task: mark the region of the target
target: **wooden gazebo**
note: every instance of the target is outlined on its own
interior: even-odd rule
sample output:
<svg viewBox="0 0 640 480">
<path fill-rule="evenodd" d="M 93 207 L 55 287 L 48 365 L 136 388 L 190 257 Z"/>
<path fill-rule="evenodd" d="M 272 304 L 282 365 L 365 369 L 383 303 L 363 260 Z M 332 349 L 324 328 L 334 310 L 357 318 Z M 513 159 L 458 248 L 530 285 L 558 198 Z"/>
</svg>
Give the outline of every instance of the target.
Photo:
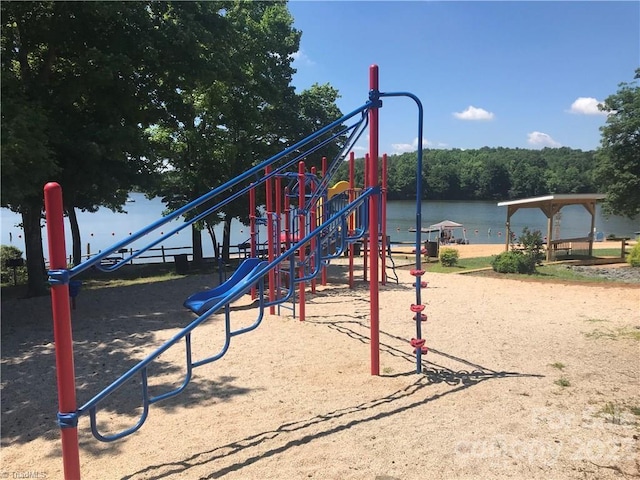
<svg viewBox="0 0 640 480">
<path fill-rule="evenodd" d="M 508 250 L 511 237 L 510 222 L 511 217 L 521 208 L 538 208 L 547 216 L 547 227 L 546 260 L 550 261 L 555 259 L 559 250 L 568 253 L 578 250 L 587 250 L 591 257 L 593 248 L 596 207 L 596 202 L 605 198 L 606 194 L 555 194 L 545 196 L 501 202 L 496 205 L 507 207 L 506 233 L 506 250 Z M 591 215 L 591 223 L 587 237 L 552 240 L 552 234 L 554 218 L 563 207 L 569 205 L 582 205 Z"/>
</svg>

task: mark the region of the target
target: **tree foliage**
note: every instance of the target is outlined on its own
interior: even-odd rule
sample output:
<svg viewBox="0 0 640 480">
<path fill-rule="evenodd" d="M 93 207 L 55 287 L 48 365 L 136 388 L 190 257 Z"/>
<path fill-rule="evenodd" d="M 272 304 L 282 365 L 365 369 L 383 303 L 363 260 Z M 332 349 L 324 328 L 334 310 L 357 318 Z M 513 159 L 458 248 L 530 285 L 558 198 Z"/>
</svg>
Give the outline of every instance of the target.
<svg viewBox="0 0 640 480">
<path fill-rule="evenodd" d="M 640 67 L 635 71 L 635 81 L 631 83 L 621 83 L 616 94 L 609 96 L 599 108 L 609 113 L 606 123 L 601 129 L 602 134 L 601 143 L 601 148 L 598 153 L 598 166 L 596 172 L 597 181 L 607 193 L 607 198 L 604 205 L 606 211 L 627 216 L 632 218 L 640 214 L 640 86 L 637 81 L 640 77 Z"/>
<path fill-rule="evenodd" d="M 170 110 L 180 108 L 176 93 L 191 88 L 192 81 L 216 69 L 222 72 L 229 58 L 214 48 L 224 33 L 223 2 L 146 2 L 2 2 L 2 158 L 2 205 L 22 214 L 29 276 L 29 294 L 46 292 L 41 232 L 42 188 L 46 181 L 58 181 L 64 189 L 64 207 L 71 221 L 75 262 L 79 262 L 80 240 L 74 209 L 94 211 L 101 205 L 120 211 L 132 186 L 144 184 L 156 168 L 151 162 L 145 128 L 171 116 Z"/>
<path fill-rule="evenodd" d="M 470 150 L 453 149 L 447 150 L 424 150 L 423 191 L 420 198 L 431 200 L 503 200 L 538 196 L 553 193 L 598 193 L 598 187 L 592 179 L 595 166 L 594 153 L 567 148 L 548 148 L 537 150 L 485 147 L 480 149 Z M 388 198 L 394 200 L 415 198 L 417 153 L 413 152 L 390 156 L 388 163 Z M 340 179 L 347 180 L 348 170 L 345 164 L 339 172 Z M 363 160 L 358 158 L 355 170 L 361 171 Z"/>
<path fill-rule="evenodd" d="M 94 211 L 102 205 L 120 211 L 132 187 L 163 193 L 172 209 L 240 173 L 296 138 L 317 112 L 308 113 L 298 122 L 299 102 L 292 85 L 292 54 L 298 49 L 300 33 L 291 27 L 293 22 L 284 2 L 161 2 L 2 2 L 2 158 L 2 205 L 22 214 L 30 278 L 30 295 L 45 292 L 45 277 L 41 230 L 42 187 L 46 181 L 57 181 L 63 185 L 66 211 L 71 219 L 76 264 L 80 256 L 80 237 L 74 209 Z M 225 220 L 248 214 L 248 206 L 236 202 L 221 214 Z M 162 164 L 166 175 L 155 175 Z M 163 179 L 159 187 L 152 187 L 159 177 Z"/>
</svg>

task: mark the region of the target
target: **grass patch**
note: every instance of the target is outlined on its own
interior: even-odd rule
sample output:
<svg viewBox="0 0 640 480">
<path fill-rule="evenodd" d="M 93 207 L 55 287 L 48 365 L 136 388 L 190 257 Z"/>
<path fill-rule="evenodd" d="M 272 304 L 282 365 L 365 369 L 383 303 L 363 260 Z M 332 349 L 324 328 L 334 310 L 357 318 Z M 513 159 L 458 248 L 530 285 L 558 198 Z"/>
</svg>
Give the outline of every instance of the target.
<svg viewBox="0 0 640 480">
<path fill-rule="evenodd" d="M 88 269 L 72 279 L 82 281 L 82 290 L 86 290 L 110 287 L 116 287 L 164 281 L 183 277 L 175 273 L 176 269 L 174 263 L 149 263 L 143 264 L 125 265 L 113 272 L 104 272 L 94 269 Z M 7 286 L 3 285 L 1 289 L 2 300 L 26 298 L 27 285 Z M 217 268 L 210 264 L 206 264 L 199 268 L 190 265 L 189 274 L 203 273 L 217 276 Z"/>
<path fill-rule="evenodd" d="M 562 370 L 566 367 L 565 366 L 563 363 L 559 362 L 555 362 L 555 363 L 549 365 L 552 367 L 557 369 Z"/>
<path fill-rule="evenodd" d="M 640 329 L 636 328 L 628 327 L 620 327 L 613 330 L 612 329 L 604 330 L 596 329 L 590 332 L 583 333 L 587 338 L 596 339 L 608 339 L 615 340 L 624 339 L 629 340 L 640 341 Z"/>
<path fill-rule="evenodd" d="M 619 406 L 612 402 L 607 402 L 595 415 L 598 417 L 603 418 L 606 422 L 618 425 L 622 423 L 622 418 L 623 409 Z"/>
<path fill-rule="evenodd" d="M 565 377 L 563 376 L 558 379 L 559 380 L 554 381 L 554 385 L 555 384 L 563 388 L 568 387 L 571 385 L 569 380 Z"/>
<path fill-rule="evenodd" d="M 567 268 L 562 265 L 544 265 L 539 267 L 538 268 L 538 274 L 534 276 L 544 279 L 582 282 L 599 283 L 611 283 L 611 280 L 601 277 L 597 277 L 583 274 L 572 269 Z"/>
<path fill-rule="evenodd" d="M 133 278 L 94 279 L 82 280 L 82 289 L 87 289 L 87 290 L 103 288 L 128 286 L 132 285 L 154 283 L 182 277 L 174 273 L 168 273 L 161 275 L 155 275 Z"/>
<path fill-rule="evenodd" d="M 498 274 L 494 272 L 491 267 L 491 263 L 495 256 L 489 256 L 487 257 L 480 257 L 459 259 L 455 265 L 450 267 L 446 267 L 442 265 L 438 261 L 424 262 L 422 266 L 427 272 L 436 273 L 459 273 L 470 272 L 474 270 L 491 269 L 488 271 L 482 271 L 471 273 L 479 276 L 488 275 L 493 276 L 497 275 L 501 278 L 510 279 L 530 279 L 540 281 L 556 281 L 590 283 L 598 284 L 607 283 L 617 283 L 613 280 L 602 277 L 589 275 L 578 272 L 563 265 L 544 265 L 536 267 L 538 272 L 530 275 L 520 274 Z M 597 252 L 596 256 L 603 256 Z"/>
<path fill-rule="evenodd" d="M 633 407 L 629 407 L 630 412 L 634 415 L 639 416 L 640 416 L 640 406 L 631 406 Z"/>
<path fill-rule="evenodd" d="M 449 267 L 442 266 L 439 261 L 433 262 L 426 262 L 422 264 L 423 267 L 426 271 L 434 273 L 457 273 L 465 271 L 491 267 L 491 263 L 493 256 L 488 257 L 479 257 L 462 259 L 458 259 L 456 265 Z"/>
<path fill-rule="evenodd" d="M 620 257 L 621 252 L 621 248 L 605 248 L 603 249 L 593 249 L 593 256 L 600 257 Z"/>
</svg>

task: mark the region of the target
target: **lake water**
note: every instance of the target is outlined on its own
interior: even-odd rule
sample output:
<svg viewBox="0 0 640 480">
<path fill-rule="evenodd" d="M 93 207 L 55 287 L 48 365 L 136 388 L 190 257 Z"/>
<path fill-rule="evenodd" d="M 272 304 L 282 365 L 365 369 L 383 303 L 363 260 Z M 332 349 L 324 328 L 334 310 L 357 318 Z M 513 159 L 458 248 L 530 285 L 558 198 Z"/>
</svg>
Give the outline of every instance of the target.
<svg viewBox="0 0 640 480">
<path fill-rule="evenodd" d="M 96 213 L 77 212 L 83 247 L 82 251 L 85 255 L 88 243 L 92 254 L 105 249 L 158 220 L 165 208 L 159 198 L 148 200 L 142 194 L 132 193 L 129 202 L 124 207 L 127 213 L 115 213 L 101 207 Z M 431 201 L 422 203 L 422 220 L 423 228 L 446 219 L 464 224 L 469 243 L 504 243 L 506 207 L 498 207 L 496 202 L 479 202 Z M 394 201 L 387 204 L 387 233 L 393 242 L 415 242 L 415 234 L 407 230 L 415 225 L 415 201 Z M 554 237 L 568 238 L 585 236 L 589 233 L 590 215 L 582 206 L 566 206 L 561 211 L 561 216 L 555 227 Z M 633 236 L 635 231 L 640 231 L 640 219 L 631 220 L 616 216 L 606 217 L 598 204 L 596 219 L 596 230 L 604 235 Z M 21 220 L 19 215 L 3 208 L 0 212 L 1 222 L 0 240 L 2 244 L 15 246 L 24 252 L 24 236 L 19 224 Z M 546 233 L 547 219 L 539 209 L 521 209 L 511 219 L 512 231 L 519 235 L 525 226 Z M 191 244 L 190 228 L 162 242 L 165 247 L 185 247 Z M 249 239 L 249 229 L 234 219 L 231 240 L 232 244 L 243 243 Z M 204 256 L 213 256 L 213 248 L 207 234 L 203 236 Z M 67 251 L 71 252 L 71 237 L 68 221 L 65 220 L 67 235 Z M 181 220 L 176 220 L 159 230 L 166 232 L 180 224 Z M 131 248 L 138 249 L 156 237 L 150 237 L 145 241 L 132 244 Z M 222 240 L 222 224 L 215 228 L 218 239 Z M 47 258 L 46 232 L 43 228 L 44 250 Z M 264 230 L 260 232 L 260 240 L 265 240 Z"/>
</svg>

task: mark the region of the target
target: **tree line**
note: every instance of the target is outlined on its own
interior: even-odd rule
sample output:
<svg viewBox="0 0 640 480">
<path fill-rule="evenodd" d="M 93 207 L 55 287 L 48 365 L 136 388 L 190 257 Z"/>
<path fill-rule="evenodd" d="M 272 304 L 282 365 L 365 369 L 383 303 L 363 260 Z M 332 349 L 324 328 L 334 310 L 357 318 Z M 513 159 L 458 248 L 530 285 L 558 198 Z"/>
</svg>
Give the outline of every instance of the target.
<svg viewBox="0 0 640 480">
<path fill-rule="evenodd" d="M 537 196 L 555 193 L 599 193 L 600 189 L 595 178 L 596 159 L 594 151 L 585 151 L 563 147 L 538 150 L 514 148 L 495 148 L 486 147 L 478 149 L 448 149 L 427 149 L 423 151 L 423 169 L 422 174 L 423 190 L 420 195 L 424 200 L 504 200 Z M 388 182 L 387 195 L 390 200 L 416 199 L 417 151 L 388 156 Z M 364 160 L 359 158 L 356 162 L 356 177 L 362 185 Z M 348 173 L 346 165 L 339 171 L 340 179 L 347 180 Z"/>
</svg>

